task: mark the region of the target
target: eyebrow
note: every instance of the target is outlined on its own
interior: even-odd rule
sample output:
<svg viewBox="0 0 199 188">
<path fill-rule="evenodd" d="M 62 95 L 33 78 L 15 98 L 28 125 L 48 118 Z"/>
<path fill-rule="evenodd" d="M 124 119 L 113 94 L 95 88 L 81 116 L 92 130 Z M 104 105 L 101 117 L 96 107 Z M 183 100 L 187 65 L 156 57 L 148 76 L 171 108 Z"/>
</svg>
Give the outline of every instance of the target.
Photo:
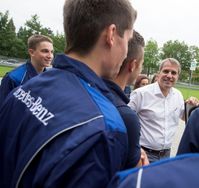
<svg viewBox="0 0 199 188">
<path fill-rule="evenodd" d="M 168 74 L 170 71 L 172 75 L 175 75 L 179 72 L 172 70 L 171 71 L 167 69 L 163 69 L 162 72 L 166 74 Z"/>
</svg>

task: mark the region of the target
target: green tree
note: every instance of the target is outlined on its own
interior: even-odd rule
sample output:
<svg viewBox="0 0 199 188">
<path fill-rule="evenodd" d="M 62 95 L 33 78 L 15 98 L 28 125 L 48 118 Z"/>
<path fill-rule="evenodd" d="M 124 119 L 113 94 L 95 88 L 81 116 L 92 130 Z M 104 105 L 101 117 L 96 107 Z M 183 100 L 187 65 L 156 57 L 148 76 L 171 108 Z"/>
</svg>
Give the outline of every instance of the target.
<svg viewBox="0 0 199 188">
<path fill-rule="evenodd" d="M 57 31 L 56 35 L 52 35 L 51 37 L 53 41 L 54 49 L 55 53 L 63 53 L 64 52 L 65 44 L 65 38 L 63 34 L 59 34 Z"/>
<path fill-rule="evenodd" d="M 16 38 L 17 40 L 16 35 L 14 23 L 12 18 L 9 18 L 9 11 L 6 11 L 5 14 L 4 14 L 0 12 L 0 54 L 6 56 L 15 56 L 16 50 L 15 51 Z"/>
<path fill-rule="evenodd" d="M 43 26 L 39 20 L 39 18 L 36 14 L 32 16 L 31 15 L 31 19 L 26 21 L 25 26 L 27 32 L 28 30 L 29 36 L 35 34 L 41 34 L 45 35 L 50 36 L 53 34 L 52 30 L 49 28 L 43 27 Z"/>
<path fill-rule="evenodd" d="M 23 58 L 28 58 L 27 43 L 28 38 L 32 35 L 35 34 L 42 34 L 50 37 L 53 36 L 53 33 L 51 29 L 49 28 L 43 27 L 43 26 L 39 20 L 39 18 L 36 14 L 32 16 L 31 17 L 29 21 L 28 19 L 25 23 L 24 27 L 22 26 L 20 27 L 18 32 L 17 35 L 19 39 L 23 41 L 23 53 L 21 50 L 21 56 L 22 54 Z"/>
<path fill-rule="evenodd" d="M 169 41 L 163 45 L 161 56 L 163 59 L 166 58 L 172 57 L 175 58 L 181 63 L 182 69 L 188 71 L 190 67 L 190 63 L 193 59 L 192 60 L 192 55 L 189 49 L 188 45 L 183 42 L 179 42 L 178 40 L 172 41 L 171 40 Z"/>
<path fill-rule="evenodd" d="M 195 61 L 196 61 L 197 65 L 196 69 L 197 70 L 193 71 L 192 78 L 192 82 L 195 83 L 199 83 L 199 48 L 196 46 L 190 46 L 189 49 L 192 55 L 192 60 Z"/>
<path fill-rule="evenodd" d="M 146 71 L 147 75 L 153 74 L 153 73 L 157 72 L 159 59 L 159 50 L 157 42 L 154 40 L 152 39 L 148 41 L 147 42 L 145 46 L 144 64 L 144 70 Z"/>
<path fill-rule="evenodd" d="M 189 48 L 189 52 L 190 51 L 192 56 L 192 60 L 194 60 L 199 63 L 199 48 L 196 46 L 190 46 Z M 199 64 L 198 65 L 199 67 Z"/>
</svg>

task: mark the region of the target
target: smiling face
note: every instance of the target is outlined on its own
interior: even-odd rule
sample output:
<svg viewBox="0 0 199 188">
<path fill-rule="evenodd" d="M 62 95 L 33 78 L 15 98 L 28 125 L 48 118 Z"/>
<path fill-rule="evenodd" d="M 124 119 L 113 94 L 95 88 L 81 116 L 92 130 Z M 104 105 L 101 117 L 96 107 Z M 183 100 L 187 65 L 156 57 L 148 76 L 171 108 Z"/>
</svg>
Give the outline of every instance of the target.
<svg viewBox="0 0 199 188">
<path fill-rule="evenodd" d="M 53 44 L 49 42 L 45 41 L 43 42 L 41 42 L 37 45 L 35 49 L 29 49 L 29 53 L 31 57 L 31 61 L 33 65 L 37 71 L 38 72 L 42 71 L 45 67 L 49 67 L 51 64 L 53 57 Z"/>
<path fill-rule="evenodd" d="M 158 80 L 157 80 L 159 84 L 160 88 L 163 93 L 167 95 L 169 92 L 170 88 L 174 86 L 177 81 L 179 77 L 179 66 L 176 64 L 171 63 L 169 60 L 165 62 L 158 76 Z"/>
</svg>

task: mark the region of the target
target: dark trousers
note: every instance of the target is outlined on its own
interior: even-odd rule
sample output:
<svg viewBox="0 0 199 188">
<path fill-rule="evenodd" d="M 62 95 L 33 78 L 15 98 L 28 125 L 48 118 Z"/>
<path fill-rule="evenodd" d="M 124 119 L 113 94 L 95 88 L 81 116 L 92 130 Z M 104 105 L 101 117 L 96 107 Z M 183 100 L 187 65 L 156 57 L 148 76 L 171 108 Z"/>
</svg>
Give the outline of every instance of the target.
<svg viewBox="0 0 199 188">
<path fill-rule="evenodd" d="M 170 149 L 158 150 L 153 150 L 142 146 L 142 147 L 145 151 L 148 157 L 149 162 L 152 163 L 156 161 L 158 161 L 162 159 L 169 158 L 170 156 Z"/>
</svg>

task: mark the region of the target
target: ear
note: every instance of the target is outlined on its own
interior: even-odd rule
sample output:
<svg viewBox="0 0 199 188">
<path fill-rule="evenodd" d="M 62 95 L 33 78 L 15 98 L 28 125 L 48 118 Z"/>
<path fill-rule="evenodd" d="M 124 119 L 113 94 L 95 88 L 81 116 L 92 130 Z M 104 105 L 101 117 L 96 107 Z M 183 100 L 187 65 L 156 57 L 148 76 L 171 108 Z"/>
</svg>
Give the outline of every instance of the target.
<svg viewBox="0 0 199 188">
<path fill-rule="evenodd" d="M 133 72 L 135 69 L 137 65 L 137 61 L 138 60 L 135 59 L 131 60 L 128 64 L 128 70 L 129 72 Z"/>
<path fill-rule="evenodd" d="M 34 50 L 32 49 L 28 49 L 28 51 L 31 57 L 32 56 L 34 55 Z"/>
<path fill-rule="evenodd" d="M 116 25 L 114 24 L 110 24 L 112 25 L 109 25 L 106 31 L 106 42 L 110 48 L 111 47 L 113 46 L 116 34 Z"/>
</svg>

